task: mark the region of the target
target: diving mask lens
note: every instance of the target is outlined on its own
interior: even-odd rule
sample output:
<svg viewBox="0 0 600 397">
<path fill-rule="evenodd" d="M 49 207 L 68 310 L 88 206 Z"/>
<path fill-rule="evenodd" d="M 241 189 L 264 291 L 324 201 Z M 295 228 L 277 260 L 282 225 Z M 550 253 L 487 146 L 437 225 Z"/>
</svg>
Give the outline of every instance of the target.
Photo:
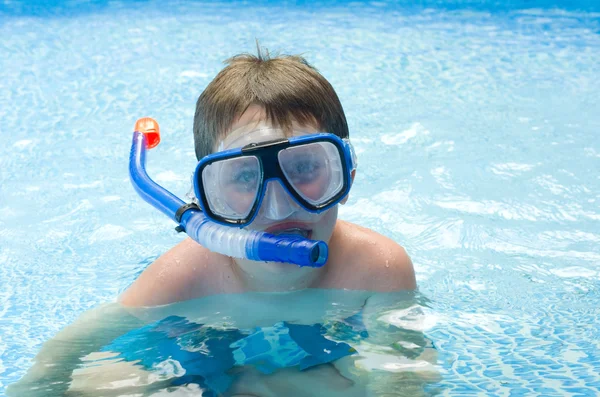
<svg viewBox="0 0 600 397">
<path fill-rule="evenodd" d="M 342 161 L 338 150 L 334 144 L 324 141 L 289 147 L 279 152 L 278 157 L 279 163 L 287 181 L 297 194 L 313 206 L 318 206 L 330 200 L 343 189 L 344 181 Z"/>
<path fill-rule="evenodd" d="M 242 226 L 250 223 L 255 217 L 263 199 L 267 201 L 263 205 L 269 205 L 272 197 L 268 195 L 267 182 L 278 180 L 288 199 L 293 200 L 307 211 L 318 212 L 326 210 L 341 200 L 349 189 L 351 168 L 349 164 L 350 151 L 342 140 L 331 134 L 321 133 L 310 135 L 249 144 L 240 148 L 230 149 L 207 156 L 198 163 L 196 174 L 196 192 L 206 215 L 217 222 Z"/>
<path fill-rule="evenodd" d="M 259 190 L 262 180 L 262 172 L 259 160 L 253 156 L 245 156 L 213 162 L 204 168 L 202 172 L 202 180 L 205 194 L 211 210 L 217 215 L 226 219 L 237 220 L 247 219 L 257 199 Z"/>
</svg>

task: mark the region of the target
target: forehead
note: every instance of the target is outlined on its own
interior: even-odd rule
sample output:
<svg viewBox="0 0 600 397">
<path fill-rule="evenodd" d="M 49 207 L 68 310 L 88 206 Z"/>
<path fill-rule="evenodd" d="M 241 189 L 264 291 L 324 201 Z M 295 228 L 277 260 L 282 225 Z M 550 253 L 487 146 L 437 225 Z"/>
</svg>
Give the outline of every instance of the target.
<svg viewBox="0 0 600 397">
<path fill-rule="evenodd" d="M 216 151 L 242 147 L 248 144 L 262 142 L 285 137 L 306 135 L 319 132 L 319 129 L 313 125 L 304 125 L 292 120 L 292 133 L 288 134 L 269 120 L 265 111 L 261 106 L 252 105 L 236 119 L 227 133 L 216 142 Z"/>
</svg>

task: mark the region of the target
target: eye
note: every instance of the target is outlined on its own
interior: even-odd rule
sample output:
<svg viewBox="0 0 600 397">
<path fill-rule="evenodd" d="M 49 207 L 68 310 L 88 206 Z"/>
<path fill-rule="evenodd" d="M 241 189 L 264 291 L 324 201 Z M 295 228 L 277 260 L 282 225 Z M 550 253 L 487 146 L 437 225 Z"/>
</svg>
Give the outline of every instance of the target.
<svg viewBox="0 0 600 397">
<path fill-rule="evenodd" d="M 256 170 L 250 169 L 243 169 L 235 172 L 231 177 L 230 182 L 234 184 L 242 186 L 253 187 L 256 183 L 258 176 Z"/>
<path fill-rule="evenodd" d="M 308 158 L 304 158 L 306 159 L 296 161 L 292 164 L 288 172 L 290 177 L 297 183 L 309 183 L 313 181 L 319 177 L 323 166 L 320 161 Z"/>
<path fill-rule="evenodd" d="M 318 162 L 312 161 L 301 161 L 303 162 L 298 162 L 296 165 L 296 173 L 301 174 L 306 174 L 311 173 L 317 170 L 320 166 Z"/>
<path fill-rule="evenodd" d="M 254 158 L 235 159 L 225 160 L 220 171 L 220 177 L 222 185 L 232 190 L 229 192 L 244 193 L 255 191 L 259 182 L 260 177 L 260 170 L 256 159 Z"/>
</svg>

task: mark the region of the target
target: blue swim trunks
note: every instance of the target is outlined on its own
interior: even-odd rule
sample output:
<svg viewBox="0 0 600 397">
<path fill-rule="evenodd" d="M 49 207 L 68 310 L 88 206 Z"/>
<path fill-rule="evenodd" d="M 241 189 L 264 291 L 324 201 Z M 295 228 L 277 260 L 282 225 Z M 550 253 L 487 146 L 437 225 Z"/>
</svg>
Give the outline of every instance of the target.
<svg viewBox="0 0 600 397">
<path fill-rule="evenodd" d="M 258 327 L 250 330 L 228 329 L 219 329 L 191 322 L 182 317 L 172 316 L 122 335 L 100 350 L 119 353 L 117 357 L 123 360 L 133 362 L 150 370 L 166 360 L 176 360 L 186 373 L 176 378 L 172 385 L 196 383 L 212 395 L 223 393 L 229 388 L 234 378 L 226 372 L 235 367 L 251 365 L 263 373 L 270 374 L 281 368 L 297 367 L 301 371 L 318 365 L 332 362 L 340 358 L 354 354 L 357 351 L 345 342 L 337 342 L 325 337 L 326 333 L 335 334 L 337 339 L 354 341 L 367 336 L 360 313 L 345 320 L 333 322 L 326 327 L 321 324 L 301 325 L 281 321 L 269 327 Z"/>
</svg>

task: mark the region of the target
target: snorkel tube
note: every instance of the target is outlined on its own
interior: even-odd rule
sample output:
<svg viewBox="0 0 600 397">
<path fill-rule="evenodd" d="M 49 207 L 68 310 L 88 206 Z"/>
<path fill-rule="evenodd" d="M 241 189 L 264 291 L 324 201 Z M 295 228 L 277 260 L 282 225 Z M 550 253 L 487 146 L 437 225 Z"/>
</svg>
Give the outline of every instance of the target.
<svg viewBox="0 0 600 397">
<path fill-rule="evenodd" d="M 146 157 L 146 151 L 158 145 L 160 141 L 160 133 L 158 124 L 153 118 L 141 118 L 136 123 L 133 134 L 129 165 L 130 179 L 137 193 L 147 202 L 170 218 L 178 224 L 177 231 L 184 231 L 194 240 L 211 251 L 238 258 L 245 258 L 256 261 L 267 261 L 291 263 L 301 266 L 320 267 L 325 264 L 328 254 L 328 248 L 325 242 L 306 239 L 301 237 L 285 235 L 278 236 L 266 233 L 217 224 L 209 220 L 195 204 L 187 204 L 152 180 L 145 171 Z"/>
</svg>

